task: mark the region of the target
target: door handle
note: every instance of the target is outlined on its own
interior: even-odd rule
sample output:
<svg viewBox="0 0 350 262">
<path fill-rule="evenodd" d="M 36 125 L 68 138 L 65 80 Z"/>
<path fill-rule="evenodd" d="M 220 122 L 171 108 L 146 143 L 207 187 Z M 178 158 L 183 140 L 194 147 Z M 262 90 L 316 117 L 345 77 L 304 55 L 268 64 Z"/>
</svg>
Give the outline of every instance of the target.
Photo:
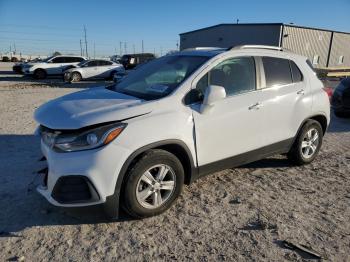
<svg viewBox="0 0 350 262">
<path fill-rule="evenodd" d="M 253 109 L 257 110 L 260 109 L 261 105 L 262 107 L 262 104 L 258 102 L 248 107 L 249 110 L 253 110 Z"/>
<path fill-rule="evenodd" d="M 300 95 L 304 95 L 305 93 L 304 89 L 302 89 L 298 91 L 297 94 Z"/>
</svg>

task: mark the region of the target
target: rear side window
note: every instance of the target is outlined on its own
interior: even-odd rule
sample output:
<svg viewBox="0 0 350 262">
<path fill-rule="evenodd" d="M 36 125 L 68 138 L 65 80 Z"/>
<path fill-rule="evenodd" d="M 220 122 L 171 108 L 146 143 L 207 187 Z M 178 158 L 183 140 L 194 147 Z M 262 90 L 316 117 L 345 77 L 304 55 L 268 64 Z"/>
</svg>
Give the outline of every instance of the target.
<svg viewBox="0 0 350 262">
<path fill-rule="evenodd" d="M 300 70 L 296 64 L 292 61 L 290 59 L 290 66 L 292 73 L 293 82 L 296 83 L 294 82 L 299 82 L 303 81 L 303 76 Z"/>
<path fill-rule="evenodd" d="M 289 63 L 289 60 L 280 58 L 270 57 L 262 57 L 263 64 L 265 73 L 266 83 L 267 87 L 290 84 L 293 82 Z"/>
<path fill-rule="evenodd" d="M 83 58 L 77 57 L 66 57 L 66 63 L 72 63 L 79 62 L 83 61 Z"/>
<path fill-rule="evenodd" d="M 308 58 L 306 61 L 307 64 L 314 73 L 315 71 L 315 70 L 310 60 Z"/>
</svg>

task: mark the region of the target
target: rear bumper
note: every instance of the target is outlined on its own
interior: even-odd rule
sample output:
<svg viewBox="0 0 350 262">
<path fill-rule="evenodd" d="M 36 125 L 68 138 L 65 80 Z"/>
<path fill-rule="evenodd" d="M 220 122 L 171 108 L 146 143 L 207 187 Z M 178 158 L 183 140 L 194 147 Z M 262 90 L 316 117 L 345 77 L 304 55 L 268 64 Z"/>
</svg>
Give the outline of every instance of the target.
<svg viewBox="0 0 350 262">
<path fill-rule="evenodd" d="M 41 145 L 42 151 L 47 160 L 48 167 L 47 180 L 47 185 L 44 184 L 37 187 L 37 191 L 43 196 L 52 204 L 56 206 L 69 207 L 77 207 L 95 205 L 105 203 L 107 197 L 114 194 L 116 182 L 122 166 L 130 153 L 130 151 L 113 143 L 99 149 L 76 152 L 64 153 L 58 153 L 49 148 L 42 142 Z"/>
</svg>

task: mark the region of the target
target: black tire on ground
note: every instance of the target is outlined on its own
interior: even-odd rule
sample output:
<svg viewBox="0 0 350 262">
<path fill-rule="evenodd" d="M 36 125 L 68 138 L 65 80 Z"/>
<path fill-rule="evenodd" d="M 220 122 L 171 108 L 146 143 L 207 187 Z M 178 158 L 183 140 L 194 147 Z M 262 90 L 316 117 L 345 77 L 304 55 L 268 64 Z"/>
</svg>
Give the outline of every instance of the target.
<svg viewBox="0 0 350 262">
<path fill-rule="evenodd" d="M 347 113 L 339 111 L 334 111 L 335 116 L 337 116 L 339 118 L 349 118 L 350 117 L 350 113 Z"/>
<path fill-rule="evenodd" d="M 70 83 L 71 82 L 77 82 L 81 81 L 82 77 L 80 73 L 78 72 L 73 72 L 71 75 Z"/>
<path fill-rule="evenodd" d="M 319 122 L 314 120 L 309 119 L 303 126 L 299 132 L 290 151 L 288 152 L 287 156 L 289 160 L 295 164 L 300 165 L 308 164 L 312 162 L 314 160 L 318 153 L 322 145 L 323 135 L 323 131 L 321 126 Z M 318 136 L 318 142 L 316 148 L 311 156 L 306 158 L 303 153 L 302 143 L 306 141 L 307 139 L 307 133 L 311 130 L 316 130 L 313 132 L 317 132 Z"/>
<path fill-rule="evenodd" d="M 45 79 L 47 76 L 47 74 L 45 70 L 43 69 L 37 69 L 35 70 L 33 75 L 35 79 Z"/>
<path fill-rule="evenodd" d="M 123 192 L 122 190 L 123 200 L 122 206 L 132 217 L 141 218 L 148 217 L 160 214 L 170 208 L 177 198 L 181 193 L 184 182 L 184 170 L 182 165 L 176 156 L 164 150 L 154 149 L 155 150 L 150 150 L 143 154 L 139 160 L 131 167 L 126 175 L 125 183 L 123 183 Z M 140 186 L 139 181 L 142 175 L 149 169 L 158 164 L 168 165 L 174 171 L 175 177 L 174 188 L 168 199 L 163 202 L 158 208 L 147 208 L 141 205 L 137 199 L 136 192 L 138 185 Z"/>
</svg>

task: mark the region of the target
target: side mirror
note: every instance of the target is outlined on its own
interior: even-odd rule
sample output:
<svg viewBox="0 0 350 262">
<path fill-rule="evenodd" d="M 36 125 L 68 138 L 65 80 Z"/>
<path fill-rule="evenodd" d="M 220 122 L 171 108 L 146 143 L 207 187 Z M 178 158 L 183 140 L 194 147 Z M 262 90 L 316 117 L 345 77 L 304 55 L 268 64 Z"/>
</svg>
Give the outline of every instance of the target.
<svg viewBox="0 0 350 262">
<path fill-rule="evenodd" d="M 205 113 L 207 111 L 213 106 L 215 102 L 224 99 L 226 96 L 226 92 L 224 87 L 215 85 L 209 85 L 205 91 L 204 100 L 201 106 L 200 111 L 201 113 Z"/>
</svg>

